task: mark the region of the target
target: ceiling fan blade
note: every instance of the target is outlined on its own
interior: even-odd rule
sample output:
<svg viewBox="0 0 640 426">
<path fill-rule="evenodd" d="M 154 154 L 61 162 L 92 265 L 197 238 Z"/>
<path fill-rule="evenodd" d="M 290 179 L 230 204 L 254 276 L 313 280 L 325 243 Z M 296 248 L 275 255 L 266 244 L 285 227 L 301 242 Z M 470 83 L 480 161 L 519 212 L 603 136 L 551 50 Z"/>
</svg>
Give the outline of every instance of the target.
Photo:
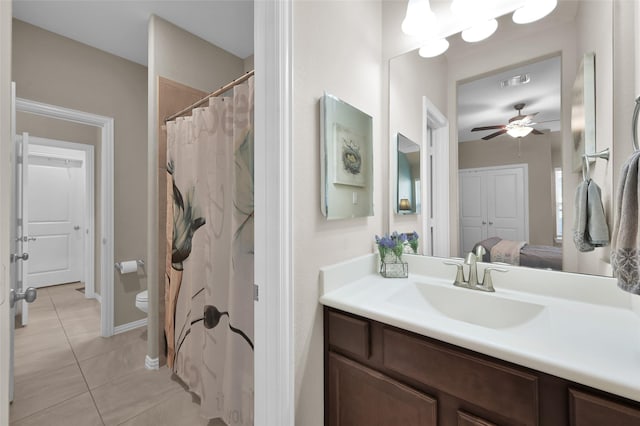
<svg viewBox="0 0 640 426">
<path fill-rule="evenodd" d="M 484 140 L 488 140 L 503 134 L 507 132 L 506 128 L 497 132 L 491 134 L 482 138 Z"/>
<path fill-rule="evenodd" d="M 530 133 L 537 135 L 541 135 L 545 134 L 545 133 L 539 130 L 535 129 L 532 129 L 534 130 Z"/>
<path fill-rule="evenodd" d="M 505 126 L 503 125 L 496 125 L 492 126 L 476 127 L 472 129 L 470 130 L 472 131 L 478 131 L 489 130 L 504 129 Z"/>
<path fill-rule="evenodd" d="M 527 119 L 531 119 L 536 116 L 539 112 L 534 112 L 536 113 L 526 115 L 524 118 Z"/>
</svg>

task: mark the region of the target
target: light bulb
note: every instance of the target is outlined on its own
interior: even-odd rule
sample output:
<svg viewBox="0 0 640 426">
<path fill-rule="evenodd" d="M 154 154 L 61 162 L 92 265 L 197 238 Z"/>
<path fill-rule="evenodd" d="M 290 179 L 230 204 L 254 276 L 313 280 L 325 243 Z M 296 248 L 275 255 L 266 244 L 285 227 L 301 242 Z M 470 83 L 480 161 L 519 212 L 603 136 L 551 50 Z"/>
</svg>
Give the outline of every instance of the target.
<svg viewBox="0 0 640 426">
<path fill-rule="evenodd" d="M 543 18 L 553 11 L 557 5 L 557 0 L 527 0 L 524 6 L 516 10 L 513 14 L 512 18 L 514 23 L 521 24 L 525 24 L 533 22 Z"/>
<path fill-rule="evenodd" d="M 436 16 L 432 11 L 428 0 L 409 0 L 407 7 L 407 11 L 401 27 L 402 31 L 407 35 L 415 37 L 425 37 L 430 34 L 434 34 L 436 29 Z"/>
<path fill-rule="evenodd" d="M 489 20 L 483 21 L 476 24 L 472 27 L 463 31 L 462 36 L 463 40 L 467 42 L 477 42 L 485 39 L 492 35 L 496 30 L 498 26 L 498 23 L 496 19 L 491 19 Z"/>
<path fill-rule="evenodd" d="M 418 52 L 421 57 L 428 58 L 434 57 L 439 55 L 445 52 L 449 48 L 449 43 L 446 39 L 442 38 L 443 39 L 436 39 L 429 42 L 421 47 Z"/>
</svg>

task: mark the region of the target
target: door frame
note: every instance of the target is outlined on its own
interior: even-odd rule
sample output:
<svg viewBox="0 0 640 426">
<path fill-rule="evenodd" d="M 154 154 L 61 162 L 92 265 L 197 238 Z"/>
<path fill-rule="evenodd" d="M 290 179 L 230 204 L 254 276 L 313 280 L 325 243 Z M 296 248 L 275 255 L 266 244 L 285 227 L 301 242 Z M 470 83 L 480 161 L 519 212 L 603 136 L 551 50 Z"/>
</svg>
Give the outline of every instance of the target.
<svg viewBox="0 0 640 426">
<path fill-rule="evenodd" d="M 114 290 L 113 286 L 114 274 L 114 201 L 114 118 L 24 99 L 16 98 L 16 112 L 24 112 L 76 123 L 97 127 L 101 134 L 100 146 L 101 156 L 100 194 L 101 206 L 101 225 L 96 236 L 101 243 L 100 269 L 101 323 L 101 334 L 104 338 L 114 334 Z"/>
<path fill-rule="evenodd" d="M 65 141 L 48 138 L 38 137 L 30 135 L 28 144 L 84 152 L 85 156 L 83 167 L 83 177 L 85 190 L 84 197 L 84 228 L 89 232 L 84 234 L 83 243 L 83 252 L 84 254 L 82 275 L 85 286 L 85 298 L 94 298 L 101 301 L 100 296 L 95 293 L 95 260 L 94 256 L 95 240 L 95 217 L 94 204 L 95 198 L 94 189 L 94 164 L 95 158 L 93 145 Z M 45 153 L 34 152 L 30 149 L 29 156 L 47 157 Z"/>
</svg>

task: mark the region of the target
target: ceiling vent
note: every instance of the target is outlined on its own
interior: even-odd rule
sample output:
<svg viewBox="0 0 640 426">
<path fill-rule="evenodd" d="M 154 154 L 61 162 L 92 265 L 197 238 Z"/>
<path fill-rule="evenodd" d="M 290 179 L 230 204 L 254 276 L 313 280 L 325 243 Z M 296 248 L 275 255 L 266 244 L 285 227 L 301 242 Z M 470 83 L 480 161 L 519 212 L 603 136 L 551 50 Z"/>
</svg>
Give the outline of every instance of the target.
<svg viewBox="0 0 640 426">
<path fill-rule="evenodd" d="M 531 79 L 530 78 L 530 74 L 520 74 L 522 75 L 517 75 L 505 80 L 500 81 L 500 85 L 503 89 L 504 88 L 522 85 L 529 83 Z"/>
</svg>

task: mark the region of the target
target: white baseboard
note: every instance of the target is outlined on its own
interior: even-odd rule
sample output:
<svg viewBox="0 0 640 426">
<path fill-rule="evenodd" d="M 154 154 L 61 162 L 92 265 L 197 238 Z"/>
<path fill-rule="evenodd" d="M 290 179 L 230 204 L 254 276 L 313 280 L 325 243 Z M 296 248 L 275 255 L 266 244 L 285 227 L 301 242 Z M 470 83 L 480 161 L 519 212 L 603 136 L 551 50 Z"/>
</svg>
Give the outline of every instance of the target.
<svg viewBox="0 0 640 426">
<path fill-rule="evenodd" d="M 159 368 L 159 358 L 150 358 L 149 355 L 146 355 L 145 360 L 145 368 L 149 370 L 158 370 Z"/>
<path fill-rule="evenodd" d="M 100 294 L 94 293 L 93 298 L 97 300 L 101 305 L 102 303 L 102 298 Z"/>
<path fill-rule="evenodd" d="M 117 326 L 114 329 L 114 334 L 118 334 L 121 333 L 141 327 L 143 327 L 147 325 L 147 318 L 144 318 L 139 320 L 124 324 Z"/>
</svg>

